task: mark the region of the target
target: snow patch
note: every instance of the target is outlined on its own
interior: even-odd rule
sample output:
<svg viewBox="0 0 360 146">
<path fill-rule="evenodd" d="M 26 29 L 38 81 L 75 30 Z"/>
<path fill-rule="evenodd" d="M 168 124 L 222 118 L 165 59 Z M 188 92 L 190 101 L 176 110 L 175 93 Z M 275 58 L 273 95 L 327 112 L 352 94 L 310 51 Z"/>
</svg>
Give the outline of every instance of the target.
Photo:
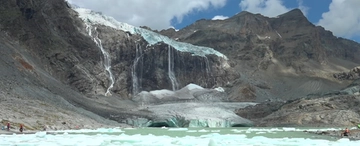
<svg viewBox="0 0 360 146">
<path fill-rule="evenodd" d="M 204 88 L 198 85 L 190 83 L 191 84 L 189 84 L 186 86 L 184 87 L 187 88 L 189 90 L 200 89 L 204 89 Z"/>
<path fill-rule="evenodd" d="M 214 90 L 221 92 L 225 92 L 225 90 L 221 87 L 216 87 L 218 88 L 214 88 Z"/>
<path fill-rule="evenodd" d="M 257 38 L 261 40 L 270 39 L 272 38 L 269 36 L 261 36 L 257 35 Z"/>
</svg>

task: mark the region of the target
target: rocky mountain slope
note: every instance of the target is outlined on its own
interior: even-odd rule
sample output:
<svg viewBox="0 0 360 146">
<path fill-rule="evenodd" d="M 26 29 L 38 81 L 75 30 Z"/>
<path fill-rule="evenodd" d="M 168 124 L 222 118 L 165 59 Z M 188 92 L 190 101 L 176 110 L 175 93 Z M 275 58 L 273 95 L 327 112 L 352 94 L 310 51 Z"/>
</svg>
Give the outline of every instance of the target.
<svg viewBox="0 0 360 146">
<path fill-rule="evenodd" d="M 305 98 L 298 99 L 285 102 L 268 102 L 264 103 L 238 110 L 236 113 L 243 117 L 251 120 L 256 121 L 256 125 L 261 126 L 308 126 L 355 126 L 360 123 L 359 116 L 359 107 L 358 107 L 360 100 L 360 78 L 359 78 L 346 88 L 342 90 L 320 95 L 309 95 Z"/>
<path fill-rule="evenodd" d="M 358 99 L 358 89 L 359 68 L 353 68 L 360 65 L 360 44 L 346 39 L 334 37 L 332 33 L 310 23 L 298 8 L 275 18 L 270 18 L 257 14 L 242 12 L 226 20 L 200 20 L 179 31 L 172 30 L 152 31 L 148 28 L 135 27 L 119 22 L 95 12 L 73 8 L 63 0 L 42 1 L 38 0 L 2 0 L 0 7 L 0 86 L 1 114 L 2 122 L 26 123 L 33 129 L 38 129 L 44 125 L 58 125 L 58 127 L 71 127 L 75 125 L 117 125 L 124 123 L 139 125 L 139 120 L 165 123 L 160 106 L 170 108 L 178 102 L 203 102 L 223 102 L 252 101 L 264 103 L 239 110 L 237 115 L 252 120 L 257 125 L 333 125 L 332 119 L 336 119 L 340 125 L 349 125 L 357 123 L 356 119 L 345 121 L 350 117 L 359 117 L 355 104 Z M 229 114 L 237 123 L 231 125 L 251 125 L 252 123 Z M 192 88 L 190 82 L 209 89 Z M 333 113 L 344 113 L 349 116 L 338 117 Z M 304 115 L 297 117 L 290 117 L 294 113 Z M 227 105 L 226 109 L 234 109 L 233 105 Z M 154 90 L 162 90 L 162 92 L 150 92 Z M 222 87 L 224 93 L 216 87 Z M 217 112 L 222 109 L 214 108 Z"/>
<path fill-rule="evenodd" d="M 67 76 L 77 68 L 75 67 L 94 68 L 101 66 L 100 63 L 90 61 L 88 57 L 97 60 L 101 59 L 97 56 L 102 53 L 96 49 L 88 49 L 97 46 L 86 37 L 78 31 L 77 26 L 83 23 L 75 17 L 75 13 L 69 9 L 64 1 L 32 1 L 11 0 L 9 1 L 1 1 L 0 12 L 0 47 L 2 55 L 1 60 L 0 83 L 1 109 L 1 122 L 5 122 L 10 121 L 15 128 L 17 123 L 23 123 L 28 126 L 27 129 L 41 129 L 45 125 L 61 128 L 74 128 L 76 125 L 80 127 L 86 125 L 98 127 L 103 124 L 109 125 L 116 124 L 116 122 L 106 120 L 103 116 L 90 112 L 85 108 L 96 107 L 90 99 L 69 85 Z"/>
<path fill-rule="evenodd" d="M 331 32 L 326 30 L 320 26 L 316 26 L 309 22 L 299 9 L 295 9 L 275 18 L 270 18 L 257 14 L 253 14 L 246 12 L 242 12 L 226 20 L 200 20 L 178 31 L 171 29 L 161 31 L 160 33 L 178 40 L 214 48 L 228 56 L 232 62 L 234 69 L 241 73 L 245 77 L 240 79 L 235 85 L 249 86 L 251 90 L 256 90 L 253 97 L 257 99 L 276 98 L 280 97 L 285 99 L 301 97 L 311 93 L 322 92 L 326 92 L 344 87 L 349 83 L 342 83 L 333 78 L 333 73 L 343 72 L 347 71 L 359 65 L 360 59 L 358 55 L 360 48 L 358 43 L 346 39 L 334 37 Z M 242 100 L 247 94 L 238 93 L 236 88 L 231 98 Z"/>
</svg>

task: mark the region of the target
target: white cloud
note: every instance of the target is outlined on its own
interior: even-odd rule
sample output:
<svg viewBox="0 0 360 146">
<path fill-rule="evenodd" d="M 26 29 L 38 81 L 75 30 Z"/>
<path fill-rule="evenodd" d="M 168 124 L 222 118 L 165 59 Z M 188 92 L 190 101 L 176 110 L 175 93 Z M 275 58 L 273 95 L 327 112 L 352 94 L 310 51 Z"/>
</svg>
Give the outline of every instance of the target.
<svg viewBox="0 0 360 146">
<path fill-rule="evenodd" d="M 128 23 L 132 25 L 139 26 L 147 26 L 153 29 L 166 29 L 171 27 L 171 19 L 176 18 L 177 22 L 181 24 L 183 17 L 190 14 L 194 12 L 206 10 L 212 8 L 219 8 L 225 6 L 226 0 L 166 0 L 101 0 L 68 0 L 70 3 L 86 8 L 101 12 L 106 15 L 113 17 L 119 21 Z"/>
<path fill-rule="evenodd" d="M 272 17 L 278 16 L 279 15 L 288 12 L 290 9 L 284 6 L 282 0 L 241 0 L 240 4 L 239 4 L 242 10 L 247 11 L 253 13 L 259 13 L 265 16 Z"/>
<path fill-rule="evenodd" d="M 345 37 L 352 38 L 350 37 L 360 36 L 360 0 L 332 0 L 332 2 L 329 7 L 329 11 L 322 14 L 322 17 L 317 24 L 322 26 L 326 29 L 332 31 L 335 35 Z"/>
<path fill-rule="evenodd" d="M 303 4 L 303 0 L 297 0 L 298 3 L 298 7 L 302 12 L 306 17 L 310 8 L 306 6 Z"/>
<path fill-rule="evenodd" d="M 218 15 L 216 16 L 215 16 L 211 19 L 214 20 L 222 20 L 230 18 L 228 16 Z"/>
<path fill-rule="evenodd" d="M 247 11 L 253 13 L 259 13 L 265 16 L 271 17 L 275 17 L 279 15 L 287 12 L 295 8 L 291 8 L 287 7 L 283 4 L 283 0 L 241 0 L 240 5 L 239 3 L 240 8 L 244 11 Z M 298 7 L 304 14 L 306 16 L 309 9 L 307 6 L 303 5 L 303 0 L 297 0 L 298 4 Z"/>
</svg>

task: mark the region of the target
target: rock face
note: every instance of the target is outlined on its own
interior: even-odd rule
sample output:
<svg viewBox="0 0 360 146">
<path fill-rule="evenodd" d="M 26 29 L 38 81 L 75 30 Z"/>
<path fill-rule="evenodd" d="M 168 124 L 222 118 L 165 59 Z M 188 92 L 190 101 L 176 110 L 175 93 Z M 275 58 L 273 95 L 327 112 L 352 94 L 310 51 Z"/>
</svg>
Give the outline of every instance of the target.
<svg viewBox="0 0 360 146">
<path fill-rule="evenodd" d="M 346 129 L 336 130 L 319 131 L 306 131 L 306 132 L 319 135 L 326 135 L 331 136 L 337 139 L 342 138 L 347 138 L 351 140 L 359 140 L 360 138 L 360 130 L 358 129 L 353 129 L 355 128 L 351 129 L 350 130 L 350 135 L 346 136 L 342 136 L 342 134 L 345 130 Z"/>
<path fill-rule="evenodd" d="M 355 126 L 360 123 L 359 116 L 360 118 L 358 105 L 360 101 L 360 79 L 356 79 L 347 87 L 337 91 L 334 91 L 323 94 L 312 94 L 300 99 L 293 100 L 289 100 L 285 102 L 266 102 L 238 110 L 237 114 L 245 118 L 255 121 L 255 125 L 262 126 L 322 126 L 326 127 L 331 126 L 336 126 L 340 127 L 347 126 Z M 336 78 L 339 79 L 346 79 L 350 80 L 354 78 L 346 78 L 350 76 L 353 77 L 358 68 L 354 68 L 348 73 L 341 73 L 341 75 L 350 75 L 343 78 Z"/>
<path fill-rule="evenodd" d="M 154 45 L 150 45 L 140 35 L 135 35 L 127 36 L 126 32 L 121 31 L 99 26 L 97 30 L 99 33 L 99 39 L 103 40 L 102 45 L 111 55 L 111 70 L 116 78 L 114 78 L 114 87 L 112 90 L 113 93 L 121 95 L 130 98 L 128 94 L 136 96 L 135 95 L 142 91 L 149 91 L 163 89 L 177 90 L 191 83 L 193 83 L 208 88 L 216 87 L 225 85 L 228 81 L 233 80 L 239 76 L 232 71 L 228 66 L 226 60 L 215 55 L 201 56 L 195 56 L 188 52 L 181 52 L 177 50 L 169 44 L 161 42 Z"/>
<path fill-rule="evenodd" d="M 359 118 L 360 118 L 358 105 L 360 97 L 355 95 L 345 95 L 341 96 L 327 96 L 322 98 L 310 99 L 302 99 L 293 101 L 288 103 L 284 103 L 279 107 L 275 107 L 271 113 L 267 115 L 254 115 L 250 114 L 261 106 L 248 107 L 253 109 L 243 109 L 238 111 L 239 115 L 250 120 L 257 119 L 258 126 L 295 126 L 297 125 L 314 127 L 312 126 L 336 126 L 334 127 L 343 126 L 356 125 L 360 122 Z M 252 112 L 246 112 L 251 110 Z"/>
<path fill-rule="evenodd" d="M 332 76 L 334 76 L 334 78 L 341 80 L 355 80 L 360 78 L 360 67 L 356 67 L 352 69 L 348 72 L 338 73 L 336 73 Z"/>
<path fill-rule="evenodd" d="M 324 30 L 321 26 L 316 26 L 309 22 L 299 9 L 295 9 L 275 18 L 270 18 L 257 14 L 253 14 L 246 12 L 242 12 L 228 19 L 215 21 L 209 20 L 200 20 L 189 26 L 176 32 L 168 30 L 160 32 L 178 40 L 215 48 L 229 56 L 237 56 L 237 59 L 244 61 L 251 59 L 265 59 L 267 53 L 273 54 L 271 59 L 276 59 L 285 63 L 286 66 L 292 66 L 297 72 L 306 72 L 305 68 L 299 68 L 302 66 L 306 67 L 305 63 L 311 60 L 324 64 L 327 63 L 335 63 L 328 57 L 334 57 L 351 61 L 356 63 L 360 62 L 360 57 L 354 54 L 354 52 L 359 52 L 359 44 L 352 41 L 336 37 L 329 31 Z M 253 54 L 255 50 L 259 54 Z M 295 64 L 297 62 L 302 64 Z"/>
</svg>

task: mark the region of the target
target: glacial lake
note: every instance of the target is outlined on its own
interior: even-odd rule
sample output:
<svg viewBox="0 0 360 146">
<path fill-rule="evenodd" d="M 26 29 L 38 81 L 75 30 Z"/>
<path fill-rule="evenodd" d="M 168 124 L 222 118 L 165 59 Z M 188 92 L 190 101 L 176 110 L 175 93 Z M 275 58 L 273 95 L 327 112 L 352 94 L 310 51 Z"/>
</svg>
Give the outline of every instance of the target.
<svg viewBox="0 0 360 146">
<path fill-rule="evenodd" d="M 298 128 L 284 127 L 272 128 L 234 127 L 232 128 L 122 128 L 100 129 L 92 130 L 88 129 L 76 130 L 56 131 L 38 132 L 34 134 L 24 134 L 0 135 L 0 146 L 9 146 L 13 145 L 20 146 L 243 146 L 296 146 L 311 145 L 315 146 L 350 145 L 360 145 L 360 141 L 351 141 L 346 138 L 340 138 L 311 134 L 304 132 L 304 130 L 310 131 L 337 130 L 341 130 L 341 128 Z"/>
</svg>

